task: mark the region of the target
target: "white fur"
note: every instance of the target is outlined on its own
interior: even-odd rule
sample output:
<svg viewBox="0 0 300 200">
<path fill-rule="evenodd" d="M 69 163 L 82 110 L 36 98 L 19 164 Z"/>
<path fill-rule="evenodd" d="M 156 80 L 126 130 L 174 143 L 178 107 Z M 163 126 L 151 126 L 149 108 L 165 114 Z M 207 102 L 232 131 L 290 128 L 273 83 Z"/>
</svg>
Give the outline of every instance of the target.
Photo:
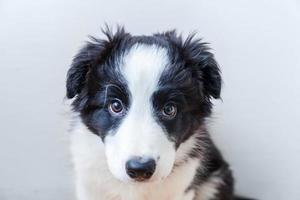
<svg viewBox="0 0 300 200">
<path fill-rule="evenodd" d="M 168 58 L 166 49 L 152 45 L 136 44 L 123 57 L 120 68 L 122 74 L 127 81 L 129 90 L 131 94 L 131 105 L 129 110 L 116 132 L 108 134 L 105 139 L 105 148 L 106 156 L 109 168 L 115 177 L 123 181 L 131 181 L 126 172 L 125 165 L 126 161 L 130 160 L 133 156 L 153 158 L 156 162 L 156 170 L 150 181 L 163 179 L 171 172 L 175 158 L 175 150 L 174 143 L 170 141 L 161 126 L 155 121 L 152 106 L 151 97 L 158 87 L 158 82 L 161 75 L 168 63 Z"/>
<path fill-rule="evenodd" d="M 209 178 L 209 180 L 204 183 L 198 188 L 197 193 L 197 198 L 194 200 L 207 200 L 214 199 L 215 196 L 218 192 L 217 188 L 222 184 L 223 184 L 223 182 L 219 177 L 213 176 Z"/>
</svg>

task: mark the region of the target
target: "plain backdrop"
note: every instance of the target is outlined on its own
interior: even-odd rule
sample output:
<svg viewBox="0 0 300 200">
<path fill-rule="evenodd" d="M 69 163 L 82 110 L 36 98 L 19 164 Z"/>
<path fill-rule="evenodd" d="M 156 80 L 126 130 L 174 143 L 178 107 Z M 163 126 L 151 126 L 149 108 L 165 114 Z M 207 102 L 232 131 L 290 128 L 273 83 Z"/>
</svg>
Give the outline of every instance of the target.
<svg viewBox="0 0 300 200">
<path fill-rule="evenodd" d="M 216 101 L 215 113 L 210 121 L 211 134 L 232 166 L 235 176 L 237 193 L 265 200 L 293 200 L 300 199 L 300 68 L 300 2 L 296 0 L 282 0 L 220 1 L 188 0 L 184 1 L 166 0 L 145 1 L 139 0 L 122 1 L 76 0 L 48 0 L 34 1 L 0 0 L 0 191 L 0 200 L 49 200 L 58 199 L 69 200 L 74 199 L 73 191 L 72 166 L 69 160 L 67 127 L 68 123 L 64 106 L 66 72 L 74 55 L 87 39 L 87 35 L 102 37 L 100 30 L 106 22 L 111 25 L 122 24 L 133 34 L 148 34 L 175 28 L 184 35 L 197 30 L 198 35 L 210 44 L 222 69 L 224 81 L 222 96 L 223 101 Z"/>
</svg>

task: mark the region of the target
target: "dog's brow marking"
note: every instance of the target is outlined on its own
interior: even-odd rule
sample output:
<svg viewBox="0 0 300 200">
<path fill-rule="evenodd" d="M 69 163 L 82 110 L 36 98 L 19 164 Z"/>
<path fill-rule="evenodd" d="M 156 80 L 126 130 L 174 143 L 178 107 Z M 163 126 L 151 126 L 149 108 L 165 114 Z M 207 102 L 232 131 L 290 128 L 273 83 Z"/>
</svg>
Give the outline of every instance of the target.
<svg viewBox="0 0 300 200">
<path fill-rule="evenodd" d="M 107 98 L 107 96 L 108 88 L 112 86 L 115 87 L 116 87 L 121 91 L 122 91 L 120 87 L 114 84 L 107 84 L 105 87 L 105 95 L 104 104 L 106 104 Z"/>
<path fill-rule="evenodd" d="M 111 85 L 106 85 L 105 90 L 105 94 L 104 105 L 106 105 L 107 97 L 107 93 L 108 87 Z"/>
</svg>

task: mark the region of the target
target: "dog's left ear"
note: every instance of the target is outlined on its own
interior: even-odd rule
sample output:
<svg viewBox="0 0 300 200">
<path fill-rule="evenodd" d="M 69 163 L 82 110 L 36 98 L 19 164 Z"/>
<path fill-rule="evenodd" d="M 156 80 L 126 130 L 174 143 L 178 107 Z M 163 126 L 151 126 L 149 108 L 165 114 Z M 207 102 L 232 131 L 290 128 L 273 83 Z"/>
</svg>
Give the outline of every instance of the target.
<svg viewBox="0 0 300 200">
<path fill-rule="evenodd" d="M 222 81 L 221 77 L 221 73 L 218 65 L 215 59 L 213 54 L 209 52 L 210 48 L 207 45 L 207 43 L 202 42 L 201 39 L 194 39 L 194 34 L 192 34 L 183 42 L 182 46 L 186 60 L 187 64 L 188 65 L 193 68 L 193 69 L 196 74 L 197 79 L 202 83 L 203 87 L 203 93 L 210 98 L 212 97 L 216 99 L 220 98 Z"/>
<path fill-rule="evenodd" d="M 202 89 L 201 93 L 203 93 L 206 97 L 218 99 L 220 97 L 222 81 L 219 67 L 215 59 L 213 54 L 209 50 L 211 49 L 207 45 L 207 43 L 202 42 L 201 39 L 196 39 L 194 34 L 189 35 L 184 41 L 182 38 L 182 36 L 177 34 L 175 30 L 170 31 L 160 34 L 156 34 L 157 37 L 162 37 L 168 40 L 173 44 L 175 48 L 179 49 L 181 55 L 177 56 L 183 58 L 185 63 L 186 67 L 191 68 L 194 76 L 198 81 Z"/>
</svg>

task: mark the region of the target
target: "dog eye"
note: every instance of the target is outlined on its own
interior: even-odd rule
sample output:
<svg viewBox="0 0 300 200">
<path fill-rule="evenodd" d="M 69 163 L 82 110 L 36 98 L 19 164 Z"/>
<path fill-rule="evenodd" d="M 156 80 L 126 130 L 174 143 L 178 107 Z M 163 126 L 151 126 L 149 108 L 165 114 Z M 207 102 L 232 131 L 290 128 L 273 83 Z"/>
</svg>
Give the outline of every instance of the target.
<svg viewBox="0 0 300 200">
<path fill-rule="evenodd" d="M 163 108 L 162 112 L 163 116 L 169 118 L 167 119 L 172 119 L 176 116 L 177 112 L 177 108 L 176 105 L 175 105 L 172 103 L 167 103 Z"/>
<path fill-rule="evenodd" d="M 121 101 L 122 100 L 117 99 L 113 99 L 110 103 L 109 105 L 109 109 L 110 113 L 114 114 L 118 114 L 122 113 L 122 112 L 124 109 L 123 105 Z"/>
</svg>

